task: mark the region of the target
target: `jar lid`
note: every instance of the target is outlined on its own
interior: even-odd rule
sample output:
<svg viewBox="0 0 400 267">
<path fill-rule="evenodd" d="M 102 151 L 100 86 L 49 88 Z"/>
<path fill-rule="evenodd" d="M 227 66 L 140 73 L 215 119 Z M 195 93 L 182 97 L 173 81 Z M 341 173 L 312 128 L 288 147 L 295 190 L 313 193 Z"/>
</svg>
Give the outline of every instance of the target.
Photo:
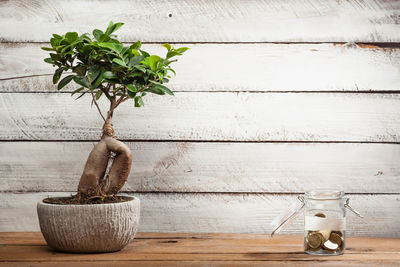
<svg viewBox="0 0 400 267">
<path fill-rule="evenodd" d="M 344 191 L 337 190 L 333 189 L 315 189 L 317 190 L 313 190 L 307 191 L 305 193 L 305 197 L 309 199 L 324 200 L 331 200 L 340 199 L 344 197 Z"/>
</svg>

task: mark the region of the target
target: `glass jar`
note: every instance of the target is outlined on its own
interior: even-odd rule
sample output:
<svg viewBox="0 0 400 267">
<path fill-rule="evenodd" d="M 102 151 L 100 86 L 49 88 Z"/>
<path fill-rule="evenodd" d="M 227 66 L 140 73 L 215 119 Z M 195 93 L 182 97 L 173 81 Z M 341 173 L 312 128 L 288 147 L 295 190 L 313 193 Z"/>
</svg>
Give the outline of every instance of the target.
<svg viewBox="0 0 400 267">
<path fill-rule="evenodd" d="M 303 201 L 304 205 L 304 249 L 306 253 L 314 255 L 338 255 L 343 254 L 345 247 L 346 212 L 345 208 L 348 202 L 344 195 L 344 191 L 326 190 L 321 190 L 309 191 L 305 192 Z"/>
</svg>

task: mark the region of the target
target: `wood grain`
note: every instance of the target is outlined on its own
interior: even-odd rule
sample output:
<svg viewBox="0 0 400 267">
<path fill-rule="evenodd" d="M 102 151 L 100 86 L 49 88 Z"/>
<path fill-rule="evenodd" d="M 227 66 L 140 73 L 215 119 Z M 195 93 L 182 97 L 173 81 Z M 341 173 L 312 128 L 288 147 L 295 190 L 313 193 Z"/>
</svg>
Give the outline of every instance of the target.
<svg viewBox="0 0 400 267">
<path fill-rule="evenodd" d="M 400 91 L 400 49 L 392 48 L 381 48 L 377 46 L 359 47 L 334 44 L 176 44 L 176 46 L 187 46 L 191 48 L 174 66 L 177 72 L 177 76 L 173 78 L 170 87 L 176 91 L 308 91 L 369 91 Z M 20 43 L 16 44 L 2 43 L 0 47 L 0 92 L 57 92 L 56 86 L 52 84 L 51 73 L 55 72 L 52 66 L 43 62 L 44 58 L 48 57 L 48 53 L 39 48 L 47 45 L 43 44 Z M 154 44 L 145 44 L 143 48 L 159 55 L 165 55 L 165 48 Z M 63 90 L 70 92 L 79 87 L 72 84 Z"/>
<path fill-rule="evenodd" d="M 124 41 L 168 42 L 294 42 L 343 42 L 352 41 L 375 42 L 400 42 L 400 34 L 398 18 L 400 13 L 400 4 L 397 0 L 327 1 L 316 0 L 300 1 L 261 1 L 255 0 L 247 1 L 191 0 L 184 3 L 177 1 L 166 1 L 156 2 L 147 0 L 113 1 L 88 0 L 84 1 L 64 1 L 60 0 L 48 2 L 41 0 L 35 1 L 22 0 L 18 1 L 0 1 L 0 14 L 2 21 L 0 28 L 0 38 L 3 42 L 48 41 L 52 33 L 62 33 L 73 30 L 81 32 L 88 32 L 95 28 L 106 28 L 106 23 L 113 19 L 127 23 L 118 33 Z"/>
<path fill-rule="evenodd" d="M 237 193 L 233 194 L 193 193 L 139 193 L 134 195 L 141 199 L 141 219 L 139 231 L 162 232 L 210 232 L 245 233 L 270 233 L 273 227 L 270 223 L 290 205 L 297 200 L 296 195 L 276 194 L 245 194 Z M 349 212 L 347 219 L 347 226 L 349 235 L 366 236 L 400 237 L 400 217 L 395 215 L 400 212 L 400 197 L 395 194 L 374 195 L 366 194 L 350 194 L 351 205 L 364 215 L 364 219 L 359 218 Z M 67 192 L 43 192 L 41 193 L 26 193 L 22 194 L 10 193 L 1 193 L 0 198 L 0 208 L 5 216 L 0 217 L 0 231 L 39 231 L 36 210 L 36 202 L 48 196 L 67 196 Z M 303 225 L 301 215 L 281 232 L 288 234 L 298 234 L 303 232 Z"/>
<path fill-rule="evenodd" d="M 145 97 L 145 108 L 133 109 L 133 103 L 127 101 L 115 115 L 114 125 L 118 138 L 126 140 L 209 140 L 264 141 L 334 141 L 399 142 L 400 122 L 400 95 L 394 94 L 308 94 L 254 93 L 177 93 L 175 97 L 150 95 Z M 12 93 L 2 93 L 0 99 L 0 140 L 97 140 L 100 136 L 102 121 L 96 110 L 90 107 L 89 95 L 76 102 L 67 94 L 29 93 L 18 94 Z M 109 107 L 103 98 L 102 109 Z"/>
<path fill-rule="evenodd" d="M 355 144 L 261 143 L 215 143 L 169 142 L 127 142 L 133 153 L 133 167 L 124 191 L 158 192 L 269 192 L 292 193 L 303 192 L 311 188 L 340 188 L 348 193 L 398 193 L 400 189 L 400 167 L 398 163 L 400 159 L 400 144 Z M 39 191 L 75 191 L 87 157 L 95 142 L 2 142 L 0 146 L 0 191 Z"/>
<path fill-rule="evenodd" d="M 346 253 L 339 257 L 309 256 L 302 251 L 302 236 L 277 236 L 273 238 L 256 235 L 252 238 L 248 234 L 244 239 L 237 233 L 233 239 L 220 238 L 220 234 L 210 234 L 210 238 L 203 238 L 197 234 L 187 238 L 177 239 L 165 239 L 164 234 L 160 233 L 154 239 L 136 239 L 120 252 L 97 254 L 70 254 L 55 252 L 50 249 L 41 242 L 28 245 L 24 242 L 13 245 L 13 243 L 0 245 L 0 263 L 21 263 L 22 267 L 26 263 L 32 263 L 32 266 L 47 266 L 51 263 L 61 266 L 71 265 L 78 266 L 88 266 L 88 263 L 100 263 L 103 267 L 106 262 L 111 266 L 130 263 L 135 267 L 140 263 L 144 266 L 182 266 L 187 262 L 191 266 L 261 266 L 262 261 L 266 265 L 278 266 L 278 262 L 298 266 L 347 266 L 369 266 L 373 263 L 380 266 L 394 266 L 400 259 L 399 249 L 400 239 L 367 238 L 353 237 L 348 238 Z M 9 233 L 18 239 L 25 233 Z M 40 237 L 40 232 L 34 234 Z"/>
<path fill-rule="evenodd" d="M 60 262 L 50 261 L 42 262 L 44 261 L 14 262 L 0 262 L 0 266 L 15 267 L 52 267 L 56 266 L 61 267 L 67 267 L 71 266 L 82 267 L 90 267 L 94 266 L 99 267 L 107 267 L 111 266 L 126 267 L 160 266 L 165 267 L 178 267 L 182 266 L 197 267 L 211 266 L 224 267 L 236 267 L 249 266 L 256 267 L 261 266 L 280 267 L 285 266 L 308 267 L 349 267 L 349 261 L 317 261 L 313 262 L 307 261 L 287 261 L 283 260 L 275 261 L 268 260 L 268 262 L 264 261 L 233 261 L 227 260 L 221 261 L 217 260 L 213 261 L 206 260 L 196 261 L 165 261 L 161 260 L 157 261 L 141 261 L 137 260 L 131 261 L 100 261 L 92 260 L 90 261 L 76 261 Z M 369 266 L 376 267 L 378 265 L 383 267 L 386 266 L 399 266 L 396 260 L 386 260 L 371 260 L 370 262 L 353 260 L 350 262 L 352 267 L 364 267 Z"/>
</svg>

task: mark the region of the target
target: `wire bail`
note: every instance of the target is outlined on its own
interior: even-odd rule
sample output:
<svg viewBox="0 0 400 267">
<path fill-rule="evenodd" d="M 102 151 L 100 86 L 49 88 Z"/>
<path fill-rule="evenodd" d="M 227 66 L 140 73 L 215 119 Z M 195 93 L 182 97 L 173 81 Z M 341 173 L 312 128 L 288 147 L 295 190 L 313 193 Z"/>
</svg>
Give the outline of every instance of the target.
<svg viewBox="0 0 400 267">
<path fill-rule="evenodd" d="M 344 205 L 345 209 L 346 208 L 352 212 L 357 216 L 361 218 L 364 218 L 363 215 L 362 215 L 356 210 L 349 205 L 349 203 L 350 199 L 348 198 L 346 198 L 346 203 Z"/>
<path fill-rule="evenodd" d="M 271 233 L 271 238 L 277 232 L 279 232 L 282 227 L 297 216 L 300 211 L 304 208 L 305 204 L 305 199 L 303 195 L 300 195 L 296 198 L 302 203 L 299 207 L 297 202 L 293 203 L 289 208 L 289 209 L 285 211 L 282 215 L 277 217 L 271 224 L 275 225 L 272 232 Z"/>
</svg>

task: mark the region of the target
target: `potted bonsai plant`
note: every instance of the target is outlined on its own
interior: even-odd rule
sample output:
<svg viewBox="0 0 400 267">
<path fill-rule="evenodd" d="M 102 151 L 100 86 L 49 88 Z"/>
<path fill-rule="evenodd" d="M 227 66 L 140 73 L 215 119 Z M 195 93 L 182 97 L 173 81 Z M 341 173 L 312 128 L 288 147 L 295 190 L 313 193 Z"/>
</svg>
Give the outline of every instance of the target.
<svg viewBox="0 0 400 267">
<path fill-rule="evenodd" d="M 41 230 L 49 246 L 58 250 L 76 252 L 106 252 L 120 250 L 133 239 L 138 227 L 140 209 L 139 198 L 117 195 L 128 178 L 132 163 L 132 154 L 128 146 L 116 139 L 112 121 L 115 110 L 125 101 L 132 101 L 135 107 L 143 107 L 143 97 L 148 93 L 163 95 L 168 94 L 173 96 L 173 92 L 163 85 L 169 81 L 170 73 L 175 73 L 170 64 L 176 61 L 174 57 L 180 55 L 189 48 L 183 47 L 175 49 L 169 44 L 162 45 L 168 50 L 165 58 L 150 54 L 142 49 L 140 41 L 130 45 L 123 45 L 113 33 L 124 24 L 110 22 L 105 32 L 97 29 L 93 30 L 93 37 L 88 34 L 79 35 L 75 32 L 69 32 L 64 35 L 54 34 L 50 41 L 51 47 L 43 47 L 42 49 L 50 52 L 50 57 L 43 60 L 57 68 L 53 76 L 53 82 L 59 91 L 72 81 L 80 87 L 71 93 L 78 96 L 76 100 L 87 94 L 91 97 L 91 101 L 99 113 L 104 123 L 100 140 L 93 148 L 89 155 L 78 186 L 77 194 L 68 197 L 56 198 L 47 198 L 37 204 L 38 213 Z M 98 102 L 102 97 L 109 101 L 109 108 L 107 112 L 103 113 Z M 63 73 L 69 74 L 61 79 Z"/>
</svg>

